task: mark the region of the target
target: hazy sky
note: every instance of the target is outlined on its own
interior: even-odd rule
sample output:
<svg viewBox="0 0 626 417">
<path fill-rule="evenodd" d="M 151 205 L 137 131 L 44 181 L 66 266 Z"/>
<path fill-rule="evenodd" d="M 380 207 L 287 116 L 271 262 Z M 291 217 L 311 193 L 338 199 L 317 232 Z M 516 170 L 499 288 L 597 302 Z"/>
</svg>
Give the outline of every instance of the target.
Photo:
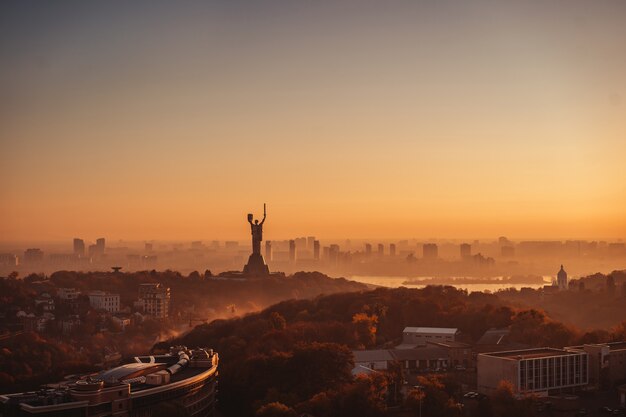
<svg viewBox="0 0 626 417">
<path fill-rule="evenodd" d="M 4 1 L 0 3 L 0 240 L 67 239 L 76 236 L 139 239 L 247 238 L 246 212 L 261 213 L 263 201 L 269 203 L 265 239 L 311 234 L 323 237 L 461 237 L 506 235 L 510 237 L 626 237 L 626 1 L 466 1 L 162 1 Z"/>
</svg>

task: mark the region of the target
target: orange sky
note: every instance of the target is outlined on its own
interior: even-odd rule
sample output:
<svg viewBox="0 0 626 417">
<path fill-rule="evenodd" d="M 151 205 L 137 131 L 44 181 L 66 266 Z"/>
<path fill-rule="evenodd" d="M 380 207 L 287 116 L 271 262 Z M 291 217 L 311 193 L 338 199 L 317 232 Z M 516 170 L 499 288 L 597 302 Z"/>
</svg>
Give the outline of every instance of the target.
<svg viewBox="0 0 626 417">
<path fill-rule="evenodd" d="M 508 236 L 512 238 L 626 238 L 626 26 L 626 5 L 622 2 L 569 2 L 458 2 L 399 2 L 391 8 L 378 2 L 268 2 L 253 5 L 236 1 L 179 6 L 162 4 L 43 6 L 27 2 L 3 3 L 0 10 L 0 90 L 5 98 L 0 108 L 0 240 L 60 240 L 78 236 L 117 239 L 247 239 L 246 212 L 261 213 L 263 201 L 268 203 L 267 231 L 274 239 L 313 234 L 325 238 L 475 237 Z"/>
</svg>

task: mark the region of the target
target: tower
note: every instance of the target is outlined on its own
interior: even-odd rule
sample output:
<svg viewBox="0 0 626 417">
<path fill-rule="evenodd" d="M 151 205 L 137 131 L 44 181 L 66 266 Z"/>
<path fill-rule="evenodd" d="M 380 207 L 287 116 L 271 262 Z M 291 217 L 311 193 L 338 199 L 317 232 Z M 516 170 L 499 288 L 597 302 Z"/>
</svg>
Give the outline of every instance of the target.
<svg viewBox="0 0 626 417">
<path fill-rule="evenodd" d="M 562 265 L 561 264 L 561 268 L 559 271 L 557 275 L 557 285 L 560 291 L 561 290 L 567 290 L 568 286 L 568 276 Z"/>
</svg>

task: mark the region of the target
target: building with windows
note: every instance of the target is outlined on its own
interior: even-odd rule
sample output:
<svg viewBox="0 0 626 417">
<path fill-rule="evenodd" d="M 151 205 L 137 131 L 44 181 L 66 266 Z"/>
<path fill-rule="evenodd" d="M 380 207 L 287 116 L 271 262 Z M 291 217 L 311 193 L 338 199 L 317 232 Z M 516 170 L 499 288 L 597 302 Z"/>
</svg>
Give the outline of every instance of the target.
<svg viewBox="0 0 626 417">
<path fill-rule="evenodd" d="M 626 383 L 626 340 L 620 342 L 616 342 L 596 344 L 588 344 L 577 346 L 565 347 L 567 351 L 586 352 L 589 356 L 589 384 L 591 389 L 609 389 L 618 384 Z"/>
<path fill-rule="evenodd" d="M 139 288 L 139 304 L 144 313 L 154 317 L 163 319 L 169 317 L 170 297 L 171 299 L 170 288 L 158 283 L 149 283 L 145 284 L 141 284 Z"/>
<path fill-rule="evenodd" d="M 59 388 L 12 394 L 0 395 L 0 415 L 10 417 L 37 415 L 43 417 L 61 416 L 138 417 L 149 416 L 169 403 L 175 402 L 184 408 L 186 415 L 201 417 L 213 416 L 217 383 L 218 354 L 211 349 L 198 349 L 190 350 L 184 347 L 172 347 L 167 355 L 136 356 L 133 362 L 92 375 L 86 376 L 60 384 Z"/>
<path fill-rule="evenodd" d="M 501 381 L 507 381 L 511 383 L 516 394 L 526 394 L 531 393 L 544 396 L 553 393 L 576 390 L 586 386 L 589 381 L 589 363 L 588 354 L 582 351 L 566 350 L 550 348 L 536 348 L 520 350 L 477 354 L 477 388 L 480 393 L 489 394 L 497 389 Z"/>
<path fill-rule="evenodd" d="M 89 301 L 91 307 L 98 310 L 106 311 L 110 313 L 114 313 L 119 312 L 120 308 L 120 298 L 119 294 L 115 294 L 109 293 L 102 291 L 93 291 L 88 293 Z"/>
<path fill-rule="evenodd" d="M 403 331 L 403 335 L 402 344 L 397 347 L 398 349 L 407 348 L 413 348 L 417 346 L 421 346 L 426 345 L 427 342 L 439 343 L 444 342 L 454 342 L 459 332 L 457 328 L 443 328 L 421 327 L 406 327 Z"/>
</svg>

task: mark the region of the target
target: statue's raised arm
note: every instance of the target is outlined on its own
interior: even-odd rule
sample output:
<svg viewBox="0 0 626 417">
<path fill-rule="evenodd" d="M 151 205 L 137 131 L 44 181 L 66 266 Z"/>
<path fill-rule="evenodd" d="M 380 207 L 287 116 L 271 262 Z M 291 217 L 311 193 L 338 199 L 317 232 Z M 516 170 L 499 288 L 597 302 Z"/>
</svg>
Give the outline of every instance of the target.
<svg viewBox="0 0 626 417">
<path fill-rule="evenodd" d="M 264 202 L 264 215 L 262 221 L 260 222 L 261 226 L 264 222 L 266 218 L 266 205 Z"/>
<path fill-rule="evenodd" d="M 247 219 L 250 224 L 253 224 L 253 215 L 254 214 L 250 213 L 247 215 Z"/>
</svg>

